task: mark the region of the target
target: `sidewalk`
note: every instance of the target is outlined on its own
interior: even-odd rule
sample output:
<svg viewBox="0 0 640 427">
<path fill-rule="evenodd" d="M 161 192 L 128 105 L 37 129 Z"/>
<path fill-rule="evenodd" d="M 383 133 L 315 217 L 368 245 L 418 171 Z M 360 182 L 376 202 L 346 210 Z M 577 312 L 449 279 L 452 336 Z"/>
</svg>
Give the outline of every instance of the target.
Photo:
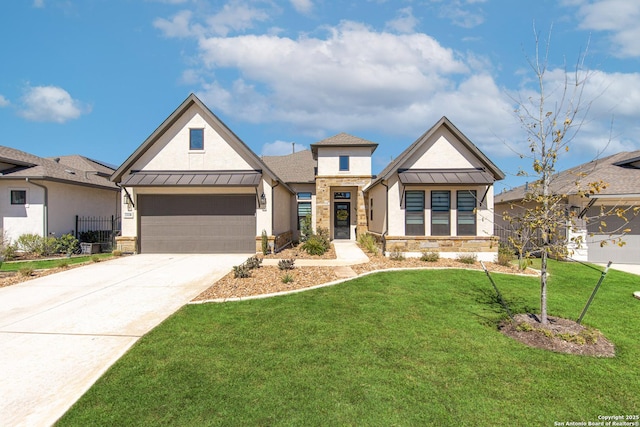
<svg viewBox="0 0 640 427">
<path fill-rule="evenodd" d="M 334 246 L 336 253 L 336 259 L 321 259 L 317 260 L 313 259 L 295 259 L 295 265 L 299 267 L 312 266 L 347 266 L 366 263 L 370 260 L 363 251 L 358 246 L 355 241 L 343 240 L 345 241 L 335 240 L 332 243 Z M 264 259 L 262 263 L 263 266 L 277 266 L 280 259 Z"/>
</svg>

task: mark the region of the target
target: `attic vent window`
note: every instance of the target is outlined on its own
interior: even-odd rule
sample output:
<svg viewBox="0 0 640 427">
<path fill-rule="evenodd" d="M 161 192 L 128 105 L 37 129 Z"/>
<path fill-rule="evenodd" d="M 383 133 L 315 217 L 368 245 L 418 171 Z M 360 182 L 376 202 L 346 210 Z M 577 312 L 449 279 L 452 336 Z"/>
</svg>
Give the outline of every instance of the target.
<svg viewBox="0 0 640 427">
<path fill-rule="evenodd" d="M 204 129 L 200 128 L 191 128 L 190 131 L 190 141 L 189 150 L 204 150 Z"/>
</svg>

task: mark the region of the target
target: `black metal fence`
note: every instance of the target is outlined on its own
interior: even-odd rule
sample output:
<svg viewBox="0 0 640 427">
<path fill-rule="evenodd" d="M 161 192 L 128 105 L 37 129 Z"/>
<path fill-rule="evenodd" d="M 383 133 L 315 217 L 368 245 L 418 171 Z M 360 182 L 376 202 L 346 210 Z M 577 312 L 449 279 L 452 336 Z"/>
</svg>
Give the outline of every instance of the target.
<svg viewBox="0 0 640 427">
<path fill-rule="evenodd" d="M 81 217 L 77 215 L 75 218 L 76 224 L 75 228 L 76 232 L 76 237 L 80 242 L 87 243 L 99 243 L 102 251 L 111 251 L 115 246 L 115 240 L 116 236 L 120 235 L 121 229 L 121 219 L 119 216 L 101 217 Z"/>
</svg>

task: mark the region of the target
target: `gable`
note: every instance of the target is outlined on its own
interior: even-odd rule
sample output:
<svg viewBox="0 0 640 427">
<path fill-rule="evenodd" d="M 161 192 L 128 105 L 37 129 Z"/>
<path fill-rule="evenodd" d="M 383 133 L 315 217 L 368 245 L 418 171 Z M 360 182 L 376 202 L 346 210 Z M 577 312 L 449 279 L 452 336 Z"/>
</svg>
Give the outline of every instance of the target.
<svg viewBox="0 0 640 427">
<path fill-rule="evenodd" d="M 244 153 L 238 152 L 237 147 L 232 146 L 233 142 L 226 140 L 220 126 L 207 116 L 204 110 L 196 104 L 192 104 L 149 148 L 140 158 L 131 165 L 131 170 L 148 171 L 191 171 L 214 170 L 238 170 L 261 169 Z M 204 141 L 204 150 L 189 150 L 190 129 L 203 129 Z"/>
<path fill-rule="evenodd" d="M 484 166 L 480 160 L 457 138 L 445 127 L 440 127 L 409 156 L 398 164 L 398 169 L 457 169 L 480 168 Z"/>
</svg>

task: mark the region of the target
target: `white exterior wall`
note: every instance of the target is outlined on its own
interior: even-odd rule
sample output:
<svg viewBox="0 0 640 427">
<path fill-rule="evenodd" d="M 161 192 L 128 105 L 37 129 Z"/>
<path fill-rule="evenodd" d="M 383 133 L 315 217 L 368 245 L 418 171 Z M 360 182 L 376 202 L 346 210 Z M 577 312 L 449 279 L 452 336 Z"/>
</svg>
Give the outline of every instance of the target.
<svg viewBox="0 0 640 427">
<path fill-rule="evenodd" d="M 482 163 L 452 134 L 446 128 L 442 127 L 400 166 L 400 168 L 413 169 L 454 169 L 483 167 Z"/>
<path fill-rule="evenodd" d="M 318 148 L 318 176 L 338 176 L 342 175 L 367 176 L 371 175 L 371 147 L 335 147 L 323 146 Z M 339 171 L 339 156 L 349 156 L 349 171 Z"/>
<path fill-rule="evenodd" d="M 219 135 L 212 123 L 207 122 L 203 111 L 194 105 L 163 135 L 149 149 L 132 167 L 133 170 L 161 171 L 170 170 L 192 170 L 196 171 L 207 170 L 249 170 L 254 168 Z M 189 150 L 190 128 L 204 128 L 204 150 Z"/>
<path fill-rule="evenodd" d="M 37 184 L 42 184 L 48 188 L 48 231 L 50 236 L 59 237 L 64 234 L 75 232 L 75 216 L 118 216 L 118 192 L 90 187 L 38 180 Z M 43 235 L 44 229 L 44 194 L 45 190 L 31 183 L 17 181 L 2 183 L 0 190 L 0 197 L 8 202 L 0 204 L 0 213 L 3 219 L 2 227 L 8 239 L 15 241 L 20 235 L 29 233 Z M 27 205 L 10 205 L 10 190 L 27 190 Z"/>
<path fill-rule="evenodd" d="M 367 194 L 368 198 L 367 203 L 368 210 L 367 208 L 368 229 L 373 232 L 380 234 L 383 234 L 386 230 L 387 200 L 385 186 L 380 183 L 374 187 L 368 190 Z M 373 200 L 373 219 L 371 219 L 371 203 Z"/>
</svg>

